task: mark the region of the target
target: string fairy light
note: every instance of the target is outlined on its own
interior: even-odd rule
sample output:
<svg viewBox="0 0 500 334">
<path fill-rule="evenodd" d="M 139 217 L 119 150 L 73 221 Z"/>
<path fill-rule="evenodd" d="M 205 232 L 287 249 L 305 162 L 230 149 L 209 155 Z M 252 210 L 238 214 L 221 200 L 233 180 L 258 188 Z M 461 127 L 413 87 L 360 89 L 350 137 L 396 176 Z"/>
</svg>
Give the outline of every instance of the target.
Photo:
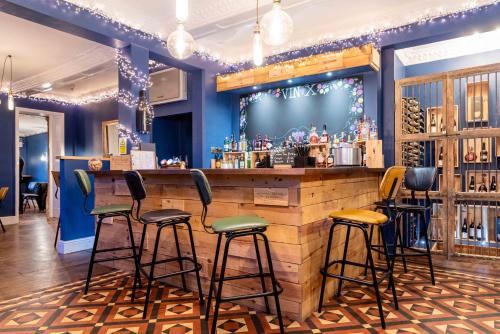
<svg viewBox="0 0 500 334">
<path fill-rule="evenodd" d="M 144 89 L 151 87 L 152 84 L 149 77 L 149 73 L 145 73 L 133 66 L 131 61 L 128 56 L 124 55 L 122 50 L 118 49 L 115 49 L 115 62 L 118 66 L 119 71 L 121 76 L 126 78 L 131 81 L 132 84 L 141 88 Z"/>
<path fill-rule="evenodd" d="M 142 142 L 142 141 L 138 134 L 122 124 L 117 124 L 117 128 L 119 132 L 119 137 L 124 138 L 125 138 L 131 142 L 132 144 L 136 146 Z"/>
</svg>

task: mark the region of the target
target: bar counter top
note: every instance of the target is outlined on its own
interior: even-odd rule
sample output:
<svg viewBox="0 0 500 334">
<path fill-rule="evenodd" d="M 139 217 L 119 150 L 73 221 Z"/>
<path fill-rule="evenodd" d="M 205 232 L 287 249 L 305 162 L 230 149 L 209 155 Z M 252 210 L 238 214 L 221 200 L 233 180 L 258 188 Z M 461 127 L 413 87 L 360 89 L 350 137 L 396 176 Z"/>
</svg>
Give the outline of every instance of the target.
<svg viewBox="0 0 500 334">
<path fill-rule="evenodd" d="M 372 168 L 357 166 L 342 166 L 344 167 L 322 168 L 263 168 L 241 169 L 200 169 L 207 175 L 264 175 L 287 176 L 329 175 L 366 172 L 373 173 L 382 173 L 386 170 L 383 168 Z M 165 169 L 143 170 L 138 171 L 143 175 L 180 175 L 189 174 L 189 169 L 170 169 Z M 110 171 L 88 171 L 96 176 L 107 176 L 122 175 L 124 171 L 116 170 Z"/>
</svg>

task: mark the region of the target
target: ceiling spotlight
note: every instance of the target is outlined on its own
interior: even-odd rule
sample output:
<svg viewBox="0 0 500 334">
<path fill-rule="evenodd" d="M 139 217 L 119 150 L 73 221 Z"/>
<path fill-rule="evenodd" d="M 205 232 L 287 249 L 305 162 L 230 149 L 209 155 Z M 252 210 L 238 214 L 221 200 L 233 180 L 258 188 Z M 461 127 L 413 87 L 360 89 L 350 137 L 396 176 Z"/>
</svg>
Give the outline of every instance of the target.
<svg viewBox="0 0 500 334">
<path fill-rule="evenodd" d="M 257 86 L 253 86 L 253 90 L 257 90 L 259 88 Z"/>
<path fill-rule="evenodd" d="M 293 80 L 292 79 L 288 79 L 287 81 L 289 84 L 293 83 Z"/>
<path fill-rule="evenodd" d="M 273 46 L 278 46 L 283 44 L 287 42 L 291 37 L 293 33 L 293 22 L 290 16 L 286 12 L 282 10 L 281 5 L 281 0 L 274 0 L 272 10 L 264 15 L 261 22 L 262 29 L 263 35 L 263 39 L 266 44 Z"/>
<path fill-rule="evenodd" d="M 49 82 L 45 83 L 40 86 L 42 89 L 47 89 L 52 87 L 52 84 Z"/>
<path fill-rule="evenodd" d="M 327 76 L 330 77 L 334 74 L 331 72 L 327 72 Z"/>
<path fill-rule="evenodd" d="M 178 22 L 177 29 L 168 36 L 167 43 L 167 47 L 171 55 L 176 58 L 182 60 L 190 57 L 194 52 L 195 46 L 195 42 L 192 36 L 186 31 L 182 22 Z"/>
</svg>

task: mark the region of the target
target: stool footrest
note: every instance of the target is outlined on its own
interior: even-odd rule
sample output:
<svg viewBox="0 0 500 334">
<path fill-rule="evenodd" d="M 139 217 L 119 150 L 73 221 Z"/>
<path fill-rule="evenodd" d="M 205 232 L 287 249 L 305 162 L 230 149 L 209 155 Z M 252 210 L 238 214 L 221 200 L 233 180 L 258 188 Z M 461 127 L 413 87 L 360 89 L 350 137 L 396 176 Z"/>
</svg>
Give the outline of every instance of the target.
<svg viewBox="0 0 500 334">
<path fill-rule="evenodd" d="M 255 278 L 264 277 L 269 277 L 271 276 L 270 273 L 263 273 L 262 275 L 258 273 L 254 273 L 256 274 L 245 274 L 241 275 L 224 277 L 224 281 L 236 280 L 241 279 Z M 214 279 L 216 282 L 220 281 L 220 277 L 218 277 Z"/>
<path fill-rule="evenodd" d="M 160 260 L 155 262 L 155 265 L 160 264 L 172 262 L 181 260 L 183 261 L 187 261 L 192 263 L 195 264 L 193 259 L 189 257 L 174 257 L 176 258 L 171 258 Z M 147 267 L 152 265 L 152 262 L 147 262 L 149 263 L 143 263 L 142 262 L 141 267 Z"/>
<path fill-rule="evenodd" d="M 128 250 L 132 250 L 132 247 L 128 246 L 130 247 L 120 247 L 104 249 L 100 249 L 95 251 L 96 255 L 98 253 L 114 251 Z M 135 248 L 138 249 L 137 245 Z"/>
<path fill-rule="evenodd" d="M 271 291 L 267 291 L 269 292 L 264 292 L 252 294 L 242 295 L 233 296 L 225 297 L 221 297 L 221 301 L 228 302 L 237 300 L 250 299 L 262 297 L 273 296 L 275 295 L 275 292 Z M 276 293 L 278 295 L 282 293 L 283 289 L 279 288 Z"/>
<path fill-rule="evenodd" d="M 102 259 L 96 259 L 92 262 L 94 263 L 98 263 L 112 261 L 119 260 L 132 259 L 135 257 L 132 255 L 128 255 L 130 256 L 125 256 L 117 257 Z"/>
<path fill-rule="evenodd" d="M 363 284 L 369 286 L 374 286 L 373 281 L 368 281 L 350 277 L 329 273 L 324 269 L 326 268 L 321 268 L 320 271 L 321 274 L 328 277 L 340 279 L 356 283 Z M 374 270 L 383 272 L 382 276 L 377 280 L 377 284 L 379 284 L 386 279 L 389 275 L 389 271 L 386 269 L 378 267 L 375 267 Z M 349 261 L 345 261 L 344 264 L 364 268 L 365 264 L 358 263 Z M 342 260 L 337 260 L 329 263 L 328 268 L 333 265 L 342 263 Z"/>
<path fill-rule="evenodd" d="M 179 258 L 174 258 L 166 259 L 158 261 L 155 262 L 155 265 L 165 263 L 182 260 L 183 261 L 187 261 L 193 264 L 195 266 L 192 268 L 178 271 L 162 275 L 151 277 L 150 276 L 144 269 L 144 267 L 152 266 L 152 262 L 143 264 L 140 265 L 140 270 L 143 275 L 150 280 L 155 280 L 183 274 L 198 271 L 200 271 L 202 267 L 200 263 L 195 263 L 193 259 L 188 257 L 181 257 Z"/>
</svg>

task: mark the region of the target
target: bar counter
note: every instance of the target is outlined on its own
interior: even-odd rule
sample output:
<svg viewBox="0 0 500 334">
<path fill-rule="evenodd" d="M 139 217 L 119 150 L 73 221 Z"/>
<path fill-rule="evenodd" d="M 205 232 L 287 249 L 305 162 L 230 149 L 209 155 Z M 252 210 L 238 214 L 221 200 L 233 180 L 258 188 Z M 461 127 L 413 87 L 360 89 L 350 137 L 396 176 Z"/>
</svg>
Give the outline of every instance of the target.
<svg viewBox="0 0 500 334">
<path fill-rule="evenodd" d="M 270 241 L 275 273 L 284 290 L 280 297 L 282 312 L 292 319 L 303 320 L 317 309 L 321 279 L 319 270 L 324 260 L 324 250 L 330 224 L 327 218 L 330 211 L 346 208 L 370 208 L 378 198 L 378 187 L 384 169 L 371 169 L 364 167 L 338 167 L 327 169 L 209 169 L 203 170 L 209 179 L 213 194 L 213 203 L 209 206 L 207 221 L 210 225 L 213 219 L 237 215 L 257 215 L 269 221 L 270 225 L 266 233 Z M 143 212 L 165 208 L 175 208 L 190 212 L 193 216 L 191 220 L 198 259 L 202 265 L 203 292 L 207 294 L 216 243 L 216 236 L 205 232 L 200 220 L 202 206 L 188 170 L 175 170 L 165 169 L 140 171 L 144 178 L 148 196 L 142 207 Z M 120 171 L 93 172 L 97 205 L 131 203 L 129 191 Z M 240 274 L 258 271 L 253 246 L 251 239 L 233 241 L 228 262 L 228 274 Z M 126 245 L 126 225 L 116 220 L 111 224 L 103 224 L 99 247 Z M 224 284 L 223 295 L 251 293 L 260 290 L 260 282 L 256 280 L 244 280 L 235 285 L 230 281 Z M 365 254 L 362 233 L 352 233 L 348 258 L 352 261 L 363 261 Z M 159 254 L 171 258 L 177 254 L 171 228 L 162 237 Z M 334 237 L 333 257 L 338 259 L 343 249 L 344 230 L 338 228 Z M 260 310 L 264 310 L 264 299 L 258 298 L 238 302 Z M 180 230 L 180 237 L 183 254 L 191 254 L 186 230 Z M 152 226 L 148 231 L 146 248 L 152 247 L 156 231 Z M 142 229 L 137 222 L 134 226 L 135 242 L 139 242 Z M 133 264 L 117 261 L 116 266 L 121 269 L 132 270 Z M 158 271 L 178 268 L 176 264 L 158 265 Z M 194 274 L 188 278 L 188 286 L 196 291 Z M 334 280 L 329 280 L 327 296 L 331 296 L 334 289 Z M 180 276 L 167 282 L 180 287 Z M 144 260 L 150 260 L 150 249 L 146 249 Z M 346 273 L 356 274 L 353 269 L 346 267 Z"/>
</svg>

